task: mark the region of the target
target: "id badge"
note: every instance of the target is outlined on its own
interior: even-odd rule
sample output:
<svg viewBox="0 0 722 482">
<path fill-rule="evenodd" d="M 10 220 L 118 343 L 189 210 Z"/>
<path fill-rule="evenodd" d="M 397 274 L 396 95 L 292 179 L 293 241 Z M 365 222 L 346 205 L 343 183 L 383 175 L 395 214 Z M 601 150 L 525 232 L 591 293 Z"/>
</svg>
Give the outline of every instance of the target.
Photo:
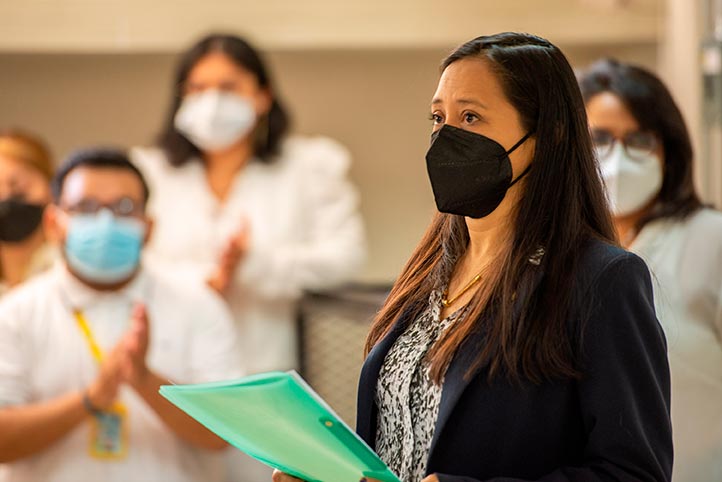
<svg viewBox="0 0 722 482">
<path fill-rule="evenodd" d="M 127 433 L 127 410 L 123 404 L 117 402 L 109 408 L 97 413 L 91 419 L 89 451 L 90 456 L 97 459 L 110 460 L 120 460 L 124 459 L 127 453 L 128 446 Z"/>
</svg>

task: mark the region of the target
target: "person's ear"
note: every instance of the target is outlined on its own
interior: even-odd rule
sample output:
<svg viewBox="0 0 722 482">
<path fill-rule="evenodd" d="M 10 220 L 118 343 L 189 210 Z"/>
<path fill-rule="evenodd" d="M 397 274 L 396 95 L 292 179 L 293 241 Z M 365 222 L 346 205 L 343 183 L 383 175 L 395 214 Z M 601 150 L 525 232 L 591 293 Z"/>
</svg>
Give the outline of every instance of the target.
<svg viewBox="0 0 722 482">
<path fill-rule="evenodd" d="M 146 225 L 146 229 L 145 236 L 143 241 L 143 245 L 144 247 L 149 243 L 152 238 L 152 237 L 154 230 L 155 224 L 153 219 L 148 217 L 146 217 L 144 221 L 145 221 Z"/>
<path fill-rule="evenodd" d="M 258 117 L 262 117 L 269 114 L 273 104 L 273 94 L 269 88 L 260 88 L 256 94 L 255 98 L 256 110 Z"/>
<path fill-rule="evenodd" d="M 664 144 L 661 142 L 659 142 L 658 145 L 655 150 L 655 154 L 656 154 L 661 166 L 662 175 L 664 176 L 666 173 L 667 168 L 666 163 L 666 154 L 664 148 Z"/>
<path fill-rule="evenodd" d="M 67 232 L 67 215 L 55 204 L 50 204 L 45 207 L 43 218 L 43 228 L 47 239 L 51 244 L 60 245 L 64 242 Z"/>
</svg>

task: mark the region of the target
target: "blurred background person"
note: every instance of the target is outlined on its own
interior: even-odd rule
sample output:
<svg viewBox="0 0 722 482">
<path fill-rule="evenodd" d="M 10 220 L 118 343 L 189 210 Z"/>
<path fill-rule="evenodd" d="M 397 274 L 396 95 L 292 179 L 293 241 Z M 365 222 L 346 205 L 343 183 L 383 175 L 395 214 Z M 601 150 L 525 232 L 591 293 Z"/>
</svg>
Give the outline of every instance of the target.
<svg viewBox="0 0 722 482">
<path fill-rule="evenodd" d="M 54 257 L 54 252 L 47 244 L 41 221 L 45 207 L 51 199 L 50 188 L 50 180 L 53 174 L 53 161 L 49 150 L 41 139 L 29 133 L 15 129 L 0 130 L 0 295 L 4 294 L 10 289 L 33 275 L 43 271 L 51 265 Z"/>
<path fill-rule="evenodd" d="M 245 365 L 251 373 L 298 367 L 295 321 L 296 302 L 304 290 L 332 287 L 349 279 L 361 267 L 364 256 L 364 237 L 357 193 L 347 179 L 350 162 L 348 151 L 331 139 L 288 137 L 289 117 L 280 102 L 268 72 L 258 52 L 243 39 L 228 35 L 209 35 L 184 53 L 178 66 L 168 119 L 156 148 L 133 150 L 133 159 L 147 177 L 155 196 L 148 207 L 157 221 L 155 236 L 149 248 L 154 260 L 186 273 L 193 279 L 204 282 L 227 297 L 238 326 Z"/>
<path fill-rule="evenodd" d="M 589 121 L 617 232 L 626 248 L 640 255 L 648 264 L 654 276 L 656 310 L 667 334 L 672 377 L 672 411 L 675 445 L 674 480 L 682 482 L 722 480 L 722 334 L 722 214 L 703 206 L 693 184 L 693 148 L 684 120 L 668 89 L 654 74 L 642 68 L 613 60 L 601 60 L 582 73 L 580 83 L 585 100 Z"/>
<path fill-rule="evenodd" d="M 202 482 L 223 480 L 223 459 L 210 452 L 224 449 L 227 444 L 159 395 L 159 386 L 171 383 L 194 383 L 240 377 L 234 325 L 225 304 L 210 290 L 183 286 L 166 276 L 145 268 L 140 262 L 142 248 L 152 232 L 152 221 L 144 214 L 149 192 L 141 175 L 121 151 L 95 149 L 77 152 L 61 167 L 53 183 L 54 202 L 45 213 L 48 229 L 60 244 L 64 262 L 12 291 L 0 303 L 0 462 L 6 462 L 6 480 L 20 482 L 147 481 Z"/>
<path fill-rule="evenodd" d="M 238 328 L 240 352 L 249 373 L 298 368 L 297 302 L 305 290 L 329 288 L 348 280 L 360 269 L 365 256 L 365 243 L 357 193 L 347 178 L 351 157 L 341 145 L 327 138 L 288 137 L 289 117 L 278 98 L 269 73 L 259 53 L 243 39 L 228 35 L 208 35 L 182 55 L 176 74 L 169 115 L 157 147 L 133 150 L 133 160 L 146 176 L 154 193 L 148 209 L 156 220 L 155 235 L 149 246 L 150 260 L 190 281 L 205 283 L 226 297 Z M 238 452 L 229 452 L 228 459 L 233 481 L 268 481 L 270 469 Z"/>
</svg>

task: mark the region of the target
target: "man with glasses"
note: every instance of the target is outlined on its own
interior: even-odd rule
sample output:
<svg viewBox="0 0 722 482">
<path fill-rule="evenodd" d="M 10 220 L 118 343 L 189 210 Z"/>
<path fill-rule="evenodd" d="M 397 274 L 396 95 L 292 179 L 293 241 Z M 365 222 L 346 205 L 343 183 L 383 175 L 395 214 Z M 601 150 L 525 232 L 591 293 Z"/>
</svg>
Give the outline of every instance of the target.
<svg viewBox="0 0 722 482">
<path fill-rule="evenodd" d="M 122 152 L 112 150 L 85 150 L 72 155 L 53 180 L 54 203 L 46 211 L 46 227 L 62 251 L 62 264 L 7 295 L 0 304 L 0 462 L 8 462 L 9 480 L 28 481 L 209 481 L 222 479 L 222 465 L 213 453 L 227 444 L 157 394 L 162 384 L 203 382 L 238 377 L 240 373 L 234 327 L 223 303 L 204 286 L 180 286 L 166 276 L 147 269 L 141 262 L 141 252 L 152 231 L 152 221 L 144 215 L 149 192 L 143 177 Z"/>
</svg>

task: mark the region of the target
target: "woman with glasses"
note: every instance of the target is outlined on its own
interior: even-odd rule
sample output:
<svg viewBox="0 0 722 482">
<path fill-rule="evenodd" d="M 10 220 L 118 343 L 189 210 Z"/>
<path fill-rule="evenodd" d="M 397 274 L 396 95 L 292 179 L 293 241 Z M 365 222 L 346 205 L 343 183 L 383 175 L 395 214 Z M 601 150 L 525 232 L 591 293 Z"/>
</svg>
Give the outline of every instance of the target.
<svg viewBox="0 0 722 482">
<path fill-rule="evenodd" d="M 591 66 L 580 78 L 594 144 L 607 190 L 615 227 L 622 243 L 645 260 L 653 273 L 656 311 L 667 335 L 672 376 L 672 415 L 675 444 L 675 482 L 722 480 L 722 214 L 703 206 L 693 184 L 693 153 L 690 138 L 682 116 L 668 90 L 656 76 L 644 69 L 610 60 L 602 60 Z"/>
</svg>

